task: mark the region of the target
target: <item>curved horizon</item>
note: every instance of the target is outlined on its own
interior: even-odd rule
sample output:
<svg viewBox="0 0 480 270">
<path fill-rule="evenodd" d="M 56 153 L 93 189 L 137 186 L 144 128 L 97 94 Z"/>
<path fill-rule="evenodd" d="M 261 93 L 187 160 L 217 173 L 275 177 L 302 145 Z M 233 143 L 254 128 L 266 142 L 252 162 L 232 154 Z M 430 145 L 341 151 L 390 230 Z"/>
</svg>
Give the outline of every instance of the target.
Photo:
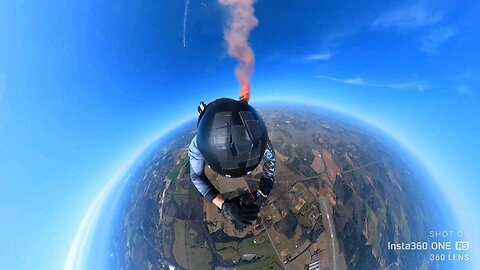
<svg viewBox="0 0 480 270">
<path fill-rule="evenodd" d="M 0 13 L 0 92 L 0 213 L 3 218 L 0 233 L 0 241 L 9 245 L 0 255 L 1 267 L 9 270 L 73 268 L 77 266 L 79 256 L 89 257 L 73 251 L 85 250 L 108 235 L 92 236 L 95 231 L 104 232 L 103 213 L 112 214 L 105 205 L 114 204 L 106 194 L 114 194 L 119 183 L 114 180 L 149 143 L 155 141 L 166 129 L 195 116 L 199 101 L 210 101 L 223 96 L 238 98 L 240 87 L 235 71 L 239 63 L 230 57 L 225 35 L 231 12 L 218 1 L 81 1 L 57 2 L 25 0 L 4 2 Z M 469 251 L 456 253 L 470 256 L 470 263 L 480 270 L 480 238 L 480 215 L 475 214 L 480 203 L 480 165 L 480 128 L 480 37 L 478 30 L 480 2 L 471 0 L 463 1 L 430 0 L 389 2 L 297 1 L 278 0 L 273 7 L 269 1 L 252 1 L 254 10 L 248 9 L 259 22 L 245 38 L 254 55 L 255 71 L 250 78 L 252 103 L 271 100 L 296 101 L 330 109 L 371 125 L 397 142 L 430 177 L 460 225 L 451 229 L 461 229 L 473 236 L 463 240 L 472 242 Z M 90 268 L 94 268 L 96 256 L 92 256 Z M 455 262 L 459 266 L 467 266 L 462 262 Z"/>
<path fill-rule="evenodd" d="M 190 119 L 185 120 L 157 136 L 142 147 L 130 160 L 125 163 L 107 183 L 91 204 L 83 218 L 67 257 L 64 268 L 66 270 L 81 270 L 82 264 L 86 258 L 82 258 L 89 253 L 85 251 L 97 226 L 98 221 L 103 205 L 111 190 L 116 186 L 138 159 L 147 149 L 177 128 L 196 118 L 194 117 Z M 261 100 L 253 103 L 270 105 L 271 102 L 280 102 L 291 105 L 307 105 L 317 109 L 330 111 L 341 116 L 345 116 L 360 124 L 366 124 L 376 129 L 381 132 L 400 147 L 404 151 L 408 153 L 415 160 L 409 160 L 415 162 L 414 167 L 421 170 L 429 176 L 429 184 L 435 184 L 437 188 L 445 192 L 440 187 L 437 180 L 429 169 L 411 149 L 406 142 L 393 135 L 389 131 L 362 117 L 356 114 L 348 113 L 344 110 L 331 106 L 309 101 L 295 100 L 290 99 L 289 101 L 273 99 Z M 454 220 L 451 224 L 459 224 L 462 228 L 464 224 L 459 222 L 457 210 L 451 209 L 455 215 Z M 451 201 L 448 201 L 448 206 L 452 206 Z M 445 194 L 441 194 L 444 198 L 448 198 Z"/>
</svg>

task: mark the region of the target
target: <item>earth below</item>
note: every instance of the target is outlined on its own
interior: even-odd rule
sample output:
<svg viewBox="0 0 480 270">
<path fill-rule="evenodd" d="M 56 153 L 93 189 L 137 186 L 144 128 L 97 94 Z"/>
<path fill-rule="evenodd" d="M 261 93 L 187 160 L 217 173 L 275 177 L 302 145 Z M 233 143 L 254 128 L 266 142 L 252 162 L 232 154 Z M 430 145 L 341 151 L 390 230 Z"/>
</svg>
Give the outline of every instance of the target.
<svg viewBox="0 0 480 270">
<path fill-rule="evenodd" d="M 430 214 L 438 210 L 430 200 L 422 183 L 426 181 L 406 160 L 366 127 L 351 124 L 327 112 L 294 107 L 288 108 L 259 108 L 266 125 L 277 157 L 277 174 L 274 188 L 256 223 L 251 226 L 244 227 L 226 219 L 216 207 L 203 199 L 190 181 L 187 148 L 195 133 L 194 122 L 181 130 L 178 136 L 170 136 L 141 168 L 141 174 L 131 180 L 131 187 L 124 191 L 125 200 L 119 212 L 120 227 L 116 228 L 114 257 L 117 269 L 367 269 L 405 269 L 433 268 L 426 254 L 388 249 L 387 242 L 397 243 L 425 239 L 428 231 L 438 221 Z M 262 169 L 260 165 L 250 177 L 231 179 L 222 178 L 207 168 L 207 176 L 226 197 L 232 197 L 257 188 Z"/>
</svg>

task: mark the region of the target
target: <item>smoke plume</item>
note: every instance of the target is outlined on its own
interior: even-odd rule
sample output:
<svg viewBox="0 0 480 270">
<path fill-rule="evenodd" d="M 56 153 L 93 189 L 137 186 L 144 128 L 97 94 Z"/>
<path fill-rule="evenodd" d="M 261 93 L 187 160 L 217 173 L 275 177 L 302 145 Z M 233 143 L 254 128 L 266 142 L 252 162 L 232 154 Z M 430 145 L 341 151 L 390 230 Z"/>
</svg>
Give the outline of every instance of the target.
<svg viewBox="0 0 480 270">
<path fill-rule="evenodd" d="M 241 85 L 241 89 L 240 98 L 248 103 L 250 97 L 251 87 L 250 78 L 254 72 L 255 56 L 253 51 L 248 43 L 248 37 L 253 28 L 258 27 L 258 21 L 254 14 L 254 7 L 253 7 L 255 0 L 218 0 L 220 4 L 227 7 L 231 16 L 231 20 L 224 32 L 225 41 L 228 43 L 228 54 L 238 60 L 239 64 L 236 69 L 236 75 Z"/>
</svg>

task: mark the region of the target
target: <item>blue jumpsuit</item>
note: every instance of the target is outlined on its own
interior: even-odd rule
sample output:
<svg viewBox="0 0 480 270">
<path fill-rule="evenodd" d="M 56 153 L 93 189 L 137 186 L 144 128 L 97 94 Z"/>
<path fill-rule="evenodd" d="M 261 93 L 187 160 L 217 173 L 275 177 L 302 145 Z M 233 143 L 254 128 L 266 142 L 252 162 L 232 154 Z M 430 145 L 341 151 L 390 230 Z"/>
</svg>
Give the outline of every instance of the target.
<svg viewBox="0 0 480 270">
<path fill-rule="evenodd" d="M 219 192 L 210 181 L 205 174 L 204 169 L 206 164 L 204 159 L 197 146 L 196 135 L 192 140 L 188 151 L 190 166 L 190 174 L 192 182 L 200 193 L 206 198 L 211 201 L 219 194 Z M 276 163 L 275 154 L 270 140 L 269 139 L 263 156 L 264 163 L 263 168 L 263 173 L 261 179 L 260 189 L 263 194 L 268 195 L 275 179 L 276 167 Z"/>
</svg>

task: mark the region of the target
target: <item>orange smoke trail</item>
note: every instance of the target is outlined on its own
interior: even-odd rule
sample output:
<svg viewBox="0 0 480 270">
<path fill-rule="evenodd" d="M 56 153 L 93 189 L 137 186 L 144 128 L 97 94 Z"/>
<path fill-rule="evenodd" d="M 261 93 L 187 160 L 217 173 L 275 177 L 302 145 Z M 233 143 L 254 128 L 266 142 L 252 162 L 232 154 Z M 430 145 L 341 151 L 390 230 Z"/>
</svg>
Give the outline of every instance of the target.
<svg viewBox="0 0 480 270">
<path fill-rule="evenodd" d="M 228 46 L 228 54 L 236 59 L 240 62 L 235 72 L 238 79 L 241 85 L 240 99 L 248 102 L 250 98 L 251 88 L 250 77 L 253 75 L 255 62 L 255 56 L 253 51 L 248 44 L 248 36 L 252 29 L 258 26 L 258 21 L 254 15 L 254 9 L 253 5 L 256 0 L 218 0 L 220 4 L 224 5 L 229 9 L 231 16 L 231 21 L 229 26 L 225 31 L 224 35 Z"/>
</svg>

